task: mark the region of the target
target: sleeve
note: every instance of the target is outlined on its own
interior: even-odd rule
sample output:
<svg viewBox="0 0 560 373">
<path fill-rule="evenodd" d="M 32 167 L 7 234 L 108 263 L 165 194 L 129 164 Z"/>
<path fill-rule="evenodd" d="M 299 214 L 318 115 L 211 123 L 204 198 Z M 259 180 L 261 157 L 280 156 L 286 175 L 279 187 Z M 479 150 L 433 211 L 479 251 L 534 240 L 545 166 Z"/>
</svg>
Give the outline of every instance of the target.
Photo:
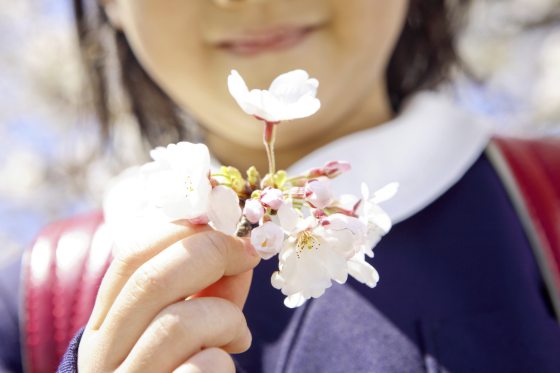
<svg viewBox="0 0 560 373">
<path fill-rule="evenodd" d="M 56 373 L 78 373 L 78 350 L 80 341 L 84 331 L 83 326 L 75 335 L 70 342 L 68 347 L 66 351 L 63 356 L 59 366 Z"/>
<path fill-rule="evenodd" d="M 21 256 L 15 260 L 0 266 L 0 359 L 0 372 L 23 372 L 21 357 L 21 350 L 18 311 L 20 286 Z"/>
</svg>

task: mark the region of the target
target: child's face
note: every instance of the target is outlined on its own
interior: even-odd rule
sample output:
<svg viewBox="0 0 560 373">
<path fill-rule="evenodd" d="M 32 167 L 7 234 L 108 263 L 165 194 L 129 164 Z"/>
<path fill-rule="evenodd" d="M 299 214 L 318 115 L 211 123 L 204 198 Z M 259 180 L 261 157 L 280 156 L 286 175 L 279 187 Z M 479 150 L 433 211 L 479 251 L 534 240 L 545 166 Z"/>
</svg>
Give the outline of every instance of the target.
<svg viewBox="0 0 560 373">
<path fill-rule="evenodd" d="M 108 11 L 116 25 L 124 30 L 132 47 L 145 69 L 174 100 L 191 113 L 211 132 L 218 133 L 230 141 L 252 147 L 260 147 L 262 129 L 257 121 L 245 115 L 228 94 L 226 80 L 231 69 L 237 69 L 246 80 L 249 88 L 267 88 L 274 77 L 281 73 L 298 68 L 304 69 L 320 81 L 319 94 L 323 107 L 315 116 L 283 126 L 277 145 L 284 147 L 304 142 L 344 122 L 345 116 L 360 109 L 373 93 L 375 87 L 383 87 L 384 70 L 402 27 L 408 0 L 101 0 L 108 4 Z"/>
</svg>

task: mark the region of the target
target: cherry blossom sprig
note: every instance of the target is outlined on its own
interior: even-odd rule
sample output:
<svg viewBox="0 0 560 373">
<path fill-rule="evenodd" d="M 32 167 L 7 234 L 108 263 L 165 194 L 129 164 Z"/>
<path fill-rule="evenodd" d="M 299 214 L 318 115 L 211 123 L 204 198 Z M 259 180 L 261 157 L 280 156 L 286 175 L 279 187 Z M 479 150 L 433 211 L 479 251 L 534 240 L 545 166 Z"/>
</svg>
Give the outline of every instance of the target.
<svg viewBox="0 0 560 373">
<path fill-rule="evenodd" d="M 331 187 L 330 178 L 336 177 L 350 168 L 347 163 L 337 162 L 338 168 L 332 162 L 322 167 L 290 179 L 281 174 L 279 179 L 283 181 L 269 187 L 253 191 L 251 197 L 244 202 L 243 217 L 254 226 L 251 232 L 251 242 L 263 259 L 269 259 L 279 253 L 279 270 L 273 274 L 272 284 L 287 296 L 285 303 L 288 307 L 297 307 L 307 299 L 321 296 L 327 287 L 331 286 L 332 280 L 343 283 L 347 280 L 348 274 L 370 287 L 375 287 L 379 277 L 374 268 L 365 261 L 365 256 L 373 257 L 373 248 L 391 228 L 391 221 L 388 215 L 379 207 L 379 203 L 391 198 L 396 192 L 398 187 L 396 183 L 392 183 L 377 191 L 370 199 L 367 185 L 362 185 L 362 198 L 346 195 L 337 197 Z"/>
<path fill-rule="evenodd" d="M 279 261 L 278 270 L 272 275 L 271 284 L 285 295 L 285 306 L 298 307 L 308 299 L 321 296 L 333 281 L 345 283 L 349 275 L 373 288 L 380 279 L 377 272 L 364 258 L 373 256 L 373 248 L 391 228 L 391 220 L 379 204 L 393 197 L 398 189 L 398 183 L 391 183 L 370 195 L 368 187 L 363 183 L 360 197 L 349 195 L 336 195 L 330 181 L 350 170 L 350 164 L 342 161 L 333 161 L 299 175 L 288 175 L 284 170 L 276 170 L 274 156 L 275 129 L 281 121 L 302 118 L 313 114 L 321 107 L 316 95 L 318 82 L 301 69 L 277 76 L 268 90 L 249 90 L 239 74 L 233 70 L 227 81 L 230 92 L 245 112 L 264 122 L 264 142 L 269 164 L 268 173 L 263 176 L 252 166 L 244 174 L 234 167 L 223 166 L 218 170 L 211 171 L 209 150 L 205 145 L 182 142 L 154 149 L 150 154 L 153 160 L 137 169 L 127 182 L 125 187 L 105 204 L 106 221 L 129 220 L 130 216 L 148 216 L 171 220 L 186 219 L 195 224 L 208 224 L 225 233 L 249 236 L 252 244 L 264 260 L 278 255 Z"/>
</svg>

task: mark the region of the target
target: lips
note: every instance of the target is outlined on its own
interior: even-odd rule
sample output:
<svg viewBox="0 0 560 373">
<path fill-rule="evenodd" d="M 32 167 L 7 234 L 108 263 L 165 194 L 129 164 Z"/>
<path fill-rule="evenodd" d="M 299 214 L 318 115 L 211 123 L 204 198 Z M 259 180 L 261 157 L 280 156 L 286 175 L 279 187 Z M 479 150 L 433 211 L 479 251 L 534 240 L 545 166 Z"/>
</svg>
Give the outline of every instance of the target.
<svg viewBox="0 0 560 373">
<path fill-rule="evenodd" d="M 234 36 L 221 42 L 217 43 L 217 47 L 235 55 L 246 56 L 252 56 L 267 52 L 283 50 L 293 47 L 301 42 L 312 32 L 318 28 L 313 26 L 301 27 L 279 27 L 271 29 L 265 29 L 246 32 L 238 36 Z"/>
</svg>

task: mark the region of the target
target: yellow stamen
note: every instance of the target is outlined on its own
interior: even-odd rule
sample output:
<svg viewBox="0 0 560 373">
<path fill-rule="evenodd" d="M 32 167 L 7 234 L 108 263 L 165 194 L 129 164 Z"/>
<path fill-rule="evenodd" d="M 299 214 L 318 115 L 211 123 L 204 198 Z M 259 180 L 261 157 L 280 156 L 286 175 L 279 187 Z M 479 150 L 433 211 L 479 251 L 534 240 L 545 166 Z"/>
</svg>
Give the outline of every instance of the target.
<svg viewBox="0 0 560 373">
<path fill-rule="evenodd" d="M 319 248 L 320 244 L 319 240 L 309 231 L 304 231 L 299 234 L 296 240 L 296 253 L 299 259 L 300 253 L 304 251 L 305 249 L 310 250 L 314 249 L 316 250 Z"/>
<path fill-rule="evenodd" d="M 186 191 L 185 197 L 188 198 L 190 193 L 192 193 L 194 190 L 193 184 L 191 179 L 190 176 L 186 176 L 186 178 L 184 182 Z"/>
</svg>

